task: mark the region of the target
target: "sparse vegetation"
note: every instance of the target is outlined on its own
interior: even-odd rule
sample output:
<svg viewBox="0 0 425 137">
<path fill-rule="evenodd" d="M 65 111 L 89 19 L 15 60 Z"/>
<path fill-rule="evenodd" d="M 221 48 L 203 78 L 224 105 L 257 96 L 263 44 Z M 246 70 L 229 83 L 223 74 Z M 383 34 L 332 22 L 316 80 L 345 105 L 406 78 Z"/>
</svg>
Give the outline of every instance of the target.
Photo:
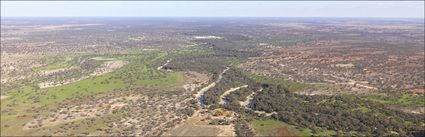
<svg viewBox="0 0 425 137">
<path fill-rule="evenodd" d="M 425 111 L 424 88 L 424 41 L 423 22 L 406 19 L 402 21 L 350 19 L 318 19 L 314 22 L 302 19 L 293 20 L 277 19 L 195 19 L 187 22 L 176 19 L 116 19 L 76 20 L 72 18 L 54 20 L 35 19 L 31 21 L 16 19 L 4 22 L 2 17 L 1 62 L 1 136 L 158 136 L 163 135 L 236 136 L 424 136 L 424 115 Z"/>
</svg>

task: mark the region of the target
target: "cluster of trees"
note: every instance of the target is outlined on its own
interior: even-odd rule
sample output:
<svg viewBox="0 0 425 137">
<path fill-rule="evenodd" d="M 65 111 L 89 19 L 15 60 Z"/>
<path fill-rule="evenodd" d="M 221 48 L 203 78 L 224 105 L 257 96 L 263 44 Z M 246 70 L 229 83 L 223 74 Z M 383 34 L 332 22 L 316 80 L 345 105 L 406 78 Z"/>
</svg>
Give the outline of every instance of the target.
<svg viewBox="0 0 425 137">
<path fill-rule="evenodd" d="M 225 73 L 223 75 L 223 79 L 214 87 L 206 91 L 204 95 L 205 99 L 204 103 L 208 105 L 212 104 L 216 104 L 221 100 L 220 96 L 226 91 L 232 88 L 238 87 L 244 85 L 248 85 L 254 87 L 258 87 L 256 82 L 248 77 L 244 75 L 239 71 L 235 69 L 230 69 Z M 242 97 L 236 97 L 234 94 L 234 97 L 239 98 L 244 98 Z M 238 91 L 233 91 L 236 92 Z"/>
<path fill-rule="evenodd" d="M 208 124 L 213 125 L 229 125 L 230 123 L 231 122 L 225 119 L 212 119 L 214 120 L 210 120 L 212 121 Z"/>
<path fill-rule="evenodd" d="M 86 61 L 80 63 L 80 65 L 81 69 L 86 70 L 93 70 L 101 66 L 103 62 L 104 61 L 100 61 L 91 59 L 86 59 Z"/>
<path fill-rule="evenodd" d="M 249 58 L 247 57 L 259 56 L 260 52 L 252 49 L 252 48 L 241 46 L 244 45 L 237 42 L 225 39 L 227 40 L 200 40 L 196 41 L 198 45 L 200 45 L 201 49 L 206 51 L 205 53 L 197 54 L 187 54 L 175 56 L 171 62 L 166 66 L 167 69 L 180 70 L 190 70 L 194 71 L 211 73 L 216 75 L 220 73 L 225 67 L 235 62 L 230 61 L 232 60 L 243 60 Z"/>
<path fill-rule="evenodd" d="M 209 41 L 204 44 L 200 44 L 201 46 L 212 49 L 216 55 L 223 56 L 232 57 L 245 58 L 255 56 L 260 56 L 261 53 L 260 52 L 256 50 L 252 50 L 252 47 L 245 47 L 240 45 L 236 42 L 224 41 Z"/>
<path fill-rule="evenodd" d="M 397 135 L 406 136 L 412 136 L 423 130 L 422 123 L 423 125 L 425 116 L 422 115 L 410 114 L 388 108 L 383 105 L 374 103 L 369 101 L 365 101 L 353 96 L 311 96 L 295 94 L 280 86 L 271 86 L 256 95 L 253 100 L 252 107 L 255 110 L 259 110 L 269 112 L 277 112 L 277 114 L 272 115 L 272 117 L 287 123 L 305 128 L 309 128 L 316 132 L 326 130 L 342 131 L 345 133 L 352 131 L 356 131 L 364 135 L 376 135 L 381 136 L 386 135 L 390 135 L 395 132 Z"/>
<path fill-rule="evenodd" d="M 251 128 L 249 126 L 247 121 L 243 119 L 237 119 L 233 121 L 236 135 L 238 136 L 247 137 L 253 137 L 255 134 Z"/>
<path fill-rule="evenodd" d="M 47 69 L 42 67 L 46 67 L 46 65 L 34 68 L 31 68 L 25 72 L 29 74 L 24 75 L 22 75 L 27 77 L 28 78 L 18 80 L 11 82 L 9 82 L 2 84 L 2 89 L 1 87 L 0 92 L 6 92 L 29 85 L 35 87 L 33 88 L 38 87 L 37 83 L 48 81 L 59 81 L 67 79 L 76 78 L 83 76 L 81 75 L 86 75 L 93 71 L 101 65 L 102 63 L 103 62 L 89 59 L 90 56 L 83 56 L 79 58 L 75 58 L 67 62 L 65 62 L 69 67 L 73 66 L 77 66 L 81 67 L 78 69 L 66 70 L 67 71 L 58 72 L 47 75 L 40 75 L 39 73 L 44 70 L 48 70 Z M 65 59 L 60 57 L 56 57 L 48 61 L 48 58 L 43 58 L 39 60 L 35 60 L 34 62 L 39 62 L 49 64 L 47 65 L 63 63 Z M 82 60 L 86 60 L 83 63 Z"/>
<path fill-rule="evenodd" d="M 260 92 L 254 98 L 251 104 L 252 110 L 247 110 L 242 106 L 238 102 L 245 100 L 247 96 L 253 92 L 257 92 L 260 87 L 260 84 L 245 76 L 236 69 L 230 69 L 223 75 L 223 79 L 214 87 L 204 93 L 204 103 L 210 106 L 211 109 L 218 108 L 222 108 L 240 113 L 251 115 L 256 115 L 253 110 L 271 112 L 276 112 L 272 117 L 276 119 L 299 127 L 312 129 L 315 133 L 326 130 L 332 130 L 347 133 L 352 131 L 356 131 L 361 135 L 390 135 L 395 132 L 399 135 L 411 136 L 423 133 L 421 123 L 424 117 L 419 115 L 409 114 L 387 108 L 386 106 L 363 100 L 357 97 L 339 96 L 310 96 L 294 94 L 281 86 L 272 85 L 266 88 L 264 92 Z M 226 50 L 226 46 L 222 46 L 213 42 L 201 45 L 214 51 L 207 54 L 195 55 L 185 55 L 174 58 L 166 67 L 177 70 L 191 70 L 201 72 L 213 73 L 214 80 L 229 63 L 225 61 L 228 58 L 243 59 L 250 56 L 254 56 L 257 54 L 246 51 L 237 50 L 230 47 Z M 222 105 L 218 105 L 221 96 L 225 91 L 245 84 L 250 86 L 233 92 L 226 96 L 228 102 Z M 238 129 L 243 131 L 243 128 Z M 246 134 L 239 134 L 245 136 Z"/>
<path fill-rule="evenodd" d="M 189 70 L 200 72 L 202 72 L 211 73 L 217 75 L 224 69 L 226 65 L 228 65 L 226 62 L 226 58 L 221 57 L 216 55 L 195 55 L 191 56 L 183 56 L 175 58 L 164 68 L 169 69 L 180 71 Z"/>
<path fill-rule="evenodd" d="M 228 95 L 226 97 L 228 101 L 228 102 L 232 102 L 245 101 L 247 96 L 249 96 L 251 93 L 256 92 L 258 91 L 259 87 L 252 86 L 248 86 L 250 87 L 240 89 L 231 93 Z"/>
</svg>

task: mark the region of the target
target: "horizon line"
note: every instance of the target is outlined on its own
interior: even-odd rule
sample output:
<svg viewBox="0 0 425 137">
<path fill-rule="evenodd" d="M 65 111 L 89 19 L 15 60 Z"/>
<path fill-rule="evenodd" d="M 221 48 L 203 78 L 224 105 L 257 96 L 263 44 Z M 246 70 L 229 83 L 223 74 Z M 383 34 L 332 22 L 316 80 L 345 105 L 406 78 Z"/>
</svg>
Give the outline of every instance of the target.
<svg viewBox="0 0 425 137">
<path fill-rule="evenodd" d="M 384 18 L 391 19 L 424 19 L 425 17 L 395 17 L 375 16 L 377 17 L 359 16 L 346 17 L 336 16 L 0 16 L 0 18 L 375 18 L 386 19 Z"/>
</svg>

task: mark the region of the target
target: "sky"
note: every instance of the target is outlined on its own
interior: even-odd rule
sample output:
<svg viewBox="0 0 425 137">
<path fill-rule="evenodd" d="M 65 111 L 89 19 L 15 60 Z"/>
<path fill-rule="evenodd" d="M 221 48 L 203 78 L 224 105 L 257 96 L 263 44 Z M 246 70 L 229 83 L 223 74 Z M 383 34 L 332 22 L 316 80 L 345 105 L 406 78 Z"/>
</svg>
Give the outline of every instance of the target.
<svg viewBox="0 0 425 137">
<path fill-rule="evenodd" d="M 96 16 L 155 17 L 378 17 L 401 18 L 424 18 L 424 1 L 155 1 L 127 1 L 123 2 L 109 1 L 1 1 L 1 17 L 59 17 Z"/>
</svg>

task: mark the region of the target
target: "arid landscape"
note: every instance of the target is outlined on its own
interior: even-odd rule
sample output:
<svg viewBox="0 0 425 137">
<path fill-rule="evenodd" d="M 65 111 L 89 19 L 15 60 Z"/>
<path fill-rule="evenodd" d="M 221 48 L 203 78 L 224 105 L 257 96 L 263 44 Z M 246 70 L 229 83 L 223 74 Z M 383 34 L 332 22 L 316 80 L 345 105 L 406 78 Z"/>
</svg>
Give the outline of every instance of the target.
<svg viewBox="0 0 425 137">
<path fill-rule="evenodd" d="M 425 127 L 424 20 L 418 19 L 305 18 L 110 18 L 1 18 L 1 136 L 188 136 L 423 136 Z"/>
</svg>

